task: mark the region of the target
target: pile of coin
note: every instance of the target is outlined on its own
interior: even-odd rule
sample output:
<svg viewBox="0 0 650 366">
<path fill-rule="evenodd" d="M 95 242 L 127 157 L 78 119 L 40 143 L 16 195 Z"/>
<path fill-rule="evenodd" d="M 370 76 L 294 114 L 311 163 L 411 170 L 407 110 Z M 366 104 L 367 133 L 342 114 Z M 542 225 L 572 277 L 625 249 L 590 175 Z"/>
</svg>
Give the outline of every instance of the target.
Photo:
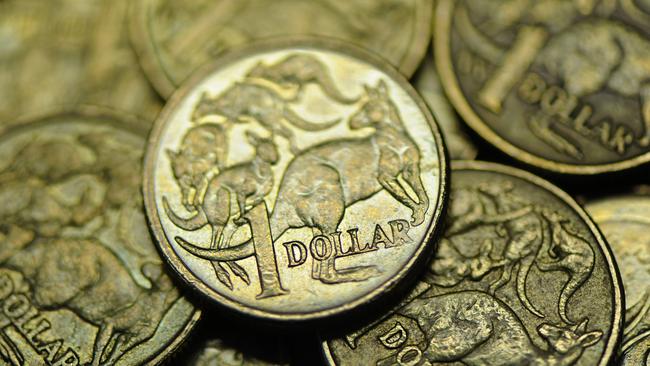
<svg viewBox="0 0 650 366">
<path fill-rule="evenodd" d="M 649 0 L 109 0 L 0 0 L 0 364 L 13 366 L 140 365 L 478 365 L 650 365 L 650 29 Z"/>
</svg>

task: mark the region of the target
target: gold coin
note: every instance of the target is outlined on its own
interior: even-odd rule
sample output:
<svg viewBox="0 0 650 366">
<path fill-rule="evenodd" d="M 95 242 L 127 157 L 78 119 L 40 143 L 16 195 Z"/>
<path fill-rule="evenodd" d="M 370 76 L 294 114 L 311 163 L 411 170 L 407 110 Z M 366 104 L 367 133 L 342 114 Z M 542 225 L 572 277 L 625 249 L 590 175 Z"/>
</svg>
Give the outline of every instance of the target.
<svg viewBox="0 0 650 366">
<path fill-rule="evenodd" d="M 246 314 L 279 321 L 316 319 L 345 312 L 373 302 L 399 285 L 427 259 L 446 198 L 447 163 L 439 130 L 425 105 L 401 75 L 379 58 L 347 44 L 310 39 L 280 41 L 256 44 L 224 56 L 191 79 L 170 101 L 154 126 L 145 160 L 145 203 L 150 224 L 166 259 L 189 285 L 224 306 Z"/>
<path fill-rule="evenodd" d="M 133 120 L 106 114 L 72 112 L 47 116 L 9 128 L 4 125 L 0 140 L 0 201 L 0 361 L 4 365 L 157 365 L 184 340 L 201 315 L 179 292 L 165 273 L 163 264 L 149 235 L 143 210 L 139 174 L 144 146 L 144 132 L 135 130 Z"/>
<path fill-rule="evenodd" d="M 464 131 L 462 125 L 445 94 L 442 87 L 439 76 L 436 70 L 432 56 L 427 56 L 412 80 L 413 85 L 430 109 L 441 128 L 442 134 L 445 140 L 449 155 L 452 160 L 474 160 L 478 154 L 478 148 L 470 139 Z"/>
<path fill-rule="evenodd" d="M 621 196 L 597 200 L 586 205 L 587 210 L 602 231 L 612 247 L 614 255 L 620 267 L 625 289 L 626 313 L 620 360 L 622 365 L 650 365 L 650 243 L 650 238 L 648 234 L 650 227 L 650 197 L 640 196 Z"/>
<path fill-rule="evenodd" d="M 546 181 L 521 170 L 485 162 L 460 162 L 452 164 L 452 187 L 446 226 L 435 257 L 420 281 L 398 306 L 372 323 L 322 343 L 330 365 L 603 365 L 608 365 L 616 349 L 622 324 L 622 290 L 618 273 L 609 248 L 591 219 L 568 195 Z"/>
<path fill-rule="evenodd" d="M 648 1 L 621 0 L 619 7 L 616 1 L 540 0 L 532 3 L 527 0 L 441 0 L 436 5 L 435 44 L 437 63 L 447 93 L 464 120 L 481 136 L 496 147 L 519 161 L 550 171 L 571 174 L 595 174 L 631 168 L 650 161 L 650 12 Z"/>
<path fill-rule="evenodd" d="M 163 0 L 135 1 L 132 23 L 132 35 L 143 66 L 153 84 L 163 97 L 167 97 L 194 71 L 200 66 L 238 45 L 265 38 L 279 36 L 323 36 L 336 38 L 354 43 L 382 55 L 408 77 L 415 71 L 426 51 L 430 35 L 433 0 L 373 0 L 351 1 L 327 0 L 220 0 L 216 1 L 196 0 L 185 1 Z"/>
<path fill-rule="evenodd" d="M 162 106 L 160 99 L 145 77 L 130 46 L 127 23 L 127 0 L 53 0 L 49 1 L 33 0 L 0 0 L 0 104 L 0 122 L 7 122 L 25 114 L 81 104 L 90 104 L 110 107 L 143 117 L 144 123 L 153 120 Z"/>
<path fill-rule="evenodd" d="M 231 344 L 220 338 L 211 337 L 203 341 L 196 347 L 188 358 L 189 361 L 183 364 L 190 366 L 283 366 L 290 365 L 286 362 L 282 362 L 284 357 L 274 354 L 269 357 L 266 355 L 250 354 L 245 351 L 256 344 L 248 339 L 248 348 L 242 349 L 235 344 Z M 268 339 L 264 341 L 268 342 Z"/>
</svg>

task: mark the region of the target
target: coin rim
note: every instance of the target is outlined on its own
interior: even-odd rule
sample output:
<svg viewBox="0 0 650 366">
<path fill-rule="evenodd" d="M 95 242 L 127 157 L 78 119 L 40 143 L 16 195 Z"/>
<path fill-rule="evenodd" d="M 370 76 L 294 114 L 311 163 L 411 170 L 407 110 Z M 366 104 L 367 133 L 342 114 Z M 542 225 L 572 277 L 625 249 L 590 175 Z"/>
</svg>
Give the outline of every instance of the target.
<svg viewBox="0 0 650 366">
<path fill-rule="evenodd" d="M 439 126 L 425 103 L 403 75 L 378 55 L 348 43 L 339 40 L 310 37 L 288 37 L 281 39 L 267 40 L 244 45 L 218 58 L 196 72 L 174 93 L 154 124 L 149 136 L 145 158 L 143 181 L 143 188 L 146 216 L 157 243 L 163 255 L 180 278 L 189 286 L 211 301 L 228 309 L 245 315 L 268 320 L 281 322 L 318 320 L 343 314 L 374 303 L 387 296 L 395 288 L 406 283 L 413 273 L 424 267 L 435 246 L 435 239 L 440 231 L 442 214 L 446 207 L 448 195 L 449 163 L 447 152 Z M 391 277 L 382 284 L 353 300 L 321 310 L 283 313 L 259 309 L 251 305 L 232 299 L 203 283 L 184 263 L 171 246 L 162 227 L 154 195 L 154 170 L 158 157 L 154 154 L 164 128 L 170 122 L 170 118 L 185 98 L 195 91 L 196 85 L 222 68 L 250 56 L 271 52 L 292 49 L 303 49 L 329 52 L 353 58 L 379 70 L 402 88 L 419 108 L 431 129 L 438 156 L 439 191 L 426 234 L 409 260 Z"/>
<path fill-rule="evenodd" d="M 453 160 L 451 164 L 452 181 L 454 172 L 461 171 L 479 171 L 491 173 L 496 173 L 521 179 L 552 194 L 574 211 L 588 228 L 595 239 L 607 265 L 607 269 L 611 279 L 614 292 L 613 304 L 612 325 L 609 337 L 603 349 L 603 353 L 600 359 L 599 366 L 606 366 L 616 355 L 616 349 L 622 337 L 624 303 L 622 279 L 614 258 L 612 250 L 602 233 L 589 214 L 568 194 L 550 182 L 524 170 L 492 162 L 468 160 Z M 327 340 L 321 340 L 321 350 L 329 366 L 338 366 L 334 359 Z"/>
<path fill-rule="evenodd" d="M 157 48 L 148 27 L 148 15 L 154 0 L 142 0 L 140 1 L 133 1 L 130 7 L 128 19 L 129 37 L 145 75 L 159 95 L 165 100 L 169 99 L 176 89 L 186 83 L 187 80 L 181 80 L 176 83 L 162 65 Z M 412 30 L 409 41 L 409 46 L 400 59 L 399 65 L 395 65 L 404 76 L 408 78 L 412 77 L 426 54 L 431 36 L 431 25 L 433 18 L 434 0 L 414 0 L 413 14 L 414 18 Z M 228 49 L 225 53 L 217 56 L 219 58 L 233 50 L 239 49 L 242 45 L 256 44 L 262 41 L 278 38 L 301 38 L 310 36 L 289 35 L 285 36 L 260 37 Z M 354 44 L 371 52 L 377 53 L 372 50 L 368 50 L 363 44 L 355 43 L 351 40 L 323 35 L 319 37 L 313 35 L 309 38 L 337 39 L 341 42 Z M 194 75 L 205 65 L 199 65 L 196 70 L 191 70 L 188 79 Z"/>
<path fill-rule="evenodd" d="M 436 66 L 440 74 L 443 86 L 449 98 L 456 109 L 470 127 L 485 140 L 509 156 L 523 163 L 552 172 L 573 175 L 592 175 L 615 172 L 636 167 L 650 161 L 650 151 L 645 152 L 627 159 L 612 163 L 592 164 L 581 165 L 568 163 L 562 163 L 538 156 L 519 147 L 502 137 L 486 123 L 482 119 L 470 105 L 461 90 L 451 57 L 451 39 L 450 34 L 453 21 L 453 12 L 456 0 L 439 0 L 436 5 L 435 13 L 433 39 Z"/>
<path fill-rule="evenodd" d="M 24 114 L 0 126 L 0 143 L 18 134 L 23 133 L 29 130 L 58 123 L 66 123 L 66 118 L 93 119 L 93 124 L 109 126 L 136 135 L 142 140 L 144 149 L 147 141 L 146 119 L 136 115 L 106 107 L 88 104 L 81 104 L 77 105 L 66 105 L 47 109 L 33 113 Z M 178 350 L 188 339 L 203 315 L 201 310 L 192 304 L 194 310 L 183 327 L 174 333 L 170 342 L 156 354 L 151 354 L 146 357 L 145 364 L 150 366 L 159 365 Z M 183 290 L 178 289 L 182 298 L 191 303 L 187 297 L 183 295 Z M 161 266 L 167 266 L 161 257 Z M 152 244 L 156 247 L 152 236 Z M 82 121 L 77 123 L 86 123 Z"/>
</svg>

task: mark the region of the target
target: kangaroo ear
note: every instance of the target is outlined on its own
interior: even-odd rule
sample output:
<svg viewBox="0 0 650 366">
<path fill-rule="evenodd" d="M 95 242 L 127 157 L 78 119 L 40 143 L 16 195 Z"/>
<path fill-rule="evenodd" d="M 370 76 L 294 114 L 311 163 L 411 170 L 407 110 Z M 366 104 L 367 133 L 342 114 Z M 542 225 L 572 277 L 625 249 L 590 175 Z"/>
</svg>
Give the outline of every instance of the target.
<svg viewBox="0 0 650 366">
<path fill-rule="evenodd" d="M 598 331 L 595 331 L 584 334 L 578 338 L 578 341 L 581 346 L 586 348 L 595 344 L 600 340 L 603 334 L 602 332 Z"/>
<path fill-rule="evenodd" d="M 380 95 L 384 97 L 388 97 L 388 93 L 387 86 L 384 80 L 383 79 L 378 82 L 377 88 L 376 88 Z"/>
<path fill-rule="evenodd" d="M 178 158 L 179 153 L 174 151 L 175 150 L 170 149 L 166 149 L 165 151 L 170 159 L 174 160 L 177 156 Z"/>
<path fill-rule="evenodd" d="M 363 85 L 365 92 L 370 99 L 371 97 L 371 99 L 375 97 L 377 93 L 376 92 L 373 88 L 366 84 Z"/>
</svg>

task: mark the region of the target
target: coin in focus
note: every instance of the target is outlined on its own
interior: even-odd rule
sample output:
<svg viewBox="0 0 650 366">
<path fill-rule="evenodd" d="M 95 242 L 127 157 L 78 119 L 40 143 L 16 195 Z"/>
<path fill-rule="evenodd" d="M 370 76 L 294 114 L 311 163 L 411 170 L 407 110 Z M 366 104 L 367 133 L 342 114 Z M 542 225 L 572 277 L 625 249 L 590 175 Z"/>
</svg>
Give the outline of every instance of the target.
<svg viewBox="0 0 650 366">
<path fill-rule="evenodd" d="M 620 267 L 625 289 L 626 309 L 625 325 L 620 360 L 622 365 L 650 365 L 650 239 L 648 235 L 650 228 L 650 197 L 630 195 L 600 199 L 587 204 L 586 209 L 602 231 L 612 248 L 615 256 Z"/>
<path fill-rule="evenodd" d="M 452 163 L 452 187 L 446 226 L 438 250 L 425 275 L 401 304 L 371 324 L 322 344 L 330 365 L 439 365 L 444 364 L 491 365 L 607 365 L 616 347 L 622 322 L 622 295 L 617 270 L 606 243 L 589 217 L 570 197 L 551 184 L 526 172 L 505 166 L 481 162 Z"/>
<path fill-rule="evenodd" d="M 163 264 L 149 235 L 143 210 L 140 183 L 141 158 L 144 148 L 144 133 L 135 131 L 123 117 L 73 112 L 55 115 L 5 130 L 0 137 L 0 154 L 3 158 L 0 167 L 0 262 L 0 362 L 5 365 L 132 365 L 157 364 L 180 344 L 197 321 L 200 314 L 179 292 L 164 271 Z"/>
<path fill-rule="evenodd" d="M 570 174 L 595 174 L 622 170 L 650 161 L 650 4 L 646 1 L 609 1 L 541 0 L 532 4 L 526 0 L 443 0 L 438 2 L 436 11 L 435 44 L 437 63 L 445 89 L 462 117 L 478 134 L 504 152 L 525 163 L 551 171 Z"/>
<path fill-rule="evenodd" d="M 160 99 L 148 82 L 139 65 L 128 36 L 126 0 L 90 0 L 86 1 L 68 0 L 42 1 L 37 0 L 0 0 L 0 69 L 0 121 L 7 122 L 27 113 L 80 104 L 91 104 L 114 108 L 143 117 L 142 121 L 153 120 L 162 106 Z"/>
<path fill-rule="evenodd" d="M 409 77 L 415 71 L 426 51 L 429 40 L 432 14 L 432 0 L 369 0 L 357 1 L 319 0 L 220 0 L 216 1 L 194 0 L 181 2 L 172 0 L 147 0 L 134 3 L 135 7 L 132 19 L 132 35 L 143 66 L 153 84 L 163 97 L 167 97 L 198 67 L 220 55 L 237 45 L 274 36 L 323 36 L 336 38 L 354 43 L 382 55 Z"/>
<path fill-rule="evenodd" d="M 280 321 L 318 319 L 352 310 L 374 301 L 400 284 L 409 273 L 425 264 L 446 198 L 446 162 L 442 138 L 428 108 L 400 74 L 375 56 L 348 44 L 313 40 L 260 43 L 228 54 L 191 79 L 167 106 L 154 126 L 145 160 L 145 204 L 148 218 L 164 255 L 188 284 L 228 308 L 253 316 Z"/>
<path fill-rule="evenodd" d="M 449 155 L 452 160 L 474 160 L 478 154 L 478 149 L 463 130 L 462 125 L 445 94 L 442 87 L 439 76 L 437 73 L 432 56 L 427 56 L 412 80 L 414 86 L 429 107 L 440 127 L 445 140 Z"/>
</svg>

